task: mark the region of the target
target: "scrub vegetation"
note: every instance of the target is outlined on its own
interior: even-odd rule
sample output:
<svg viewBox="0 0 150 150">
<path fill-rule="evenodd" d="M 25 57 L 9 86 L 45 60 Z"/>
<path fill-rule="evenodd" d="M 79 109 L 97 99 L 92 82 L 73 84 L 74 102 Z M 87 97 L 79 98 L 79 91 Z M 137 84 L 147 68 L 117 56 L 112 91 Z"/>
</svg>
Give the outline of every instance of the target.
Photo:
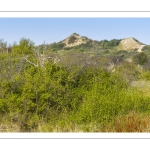
<svg viewBox="0 0 150 150">
<path fill-rule="evenodd" d="M 15 43 L 11 46 L 8 46 L 6 41 L 0 40 L 0 132 L 150 132 L 150 92 L 150 65 L 149 46 L 145 47 L 144 51 L 140 53 L 135 51 L 115 50 L 121 40 L 116 40 L 95 42 L 93 46 L 90 42 L 73 47 L 66 48 L 64 43 L 43 44 L 36 47 L 30 39 L 22 38 L 19 43 Z M 74 40 L 72 37 L 72 43 Z"/>
</svg>

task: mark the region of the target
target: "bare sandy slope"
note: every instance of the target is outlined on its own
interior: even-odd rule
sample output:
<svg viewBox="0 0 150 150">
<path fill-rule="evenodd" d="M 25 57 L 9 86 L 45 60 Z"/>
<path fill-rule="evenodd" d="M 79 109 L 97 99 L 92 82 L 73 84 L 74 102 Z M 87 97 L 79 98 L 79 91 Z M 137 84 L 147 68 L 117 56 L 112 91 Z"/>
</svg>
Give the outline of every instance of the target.
<svg viewBox="0 0 150 150">
<path fill-rule="evenodd" d="M 126 38 L 122 40 L 120 44 L 120 47 L 124 50 L 128 50 L 126 51 L 137 49 L 138 52 L 141 52 L 143 47 L 145 46 L 145 45 L 139 42 L 133 38 Z"/>
<path fill-rule="evenodd" d="M 146 46 L 145 45 L 141 45 L 137 51 L 140 53 L 141 51 L 142 53 L 142 49 Z"/>
</svg>

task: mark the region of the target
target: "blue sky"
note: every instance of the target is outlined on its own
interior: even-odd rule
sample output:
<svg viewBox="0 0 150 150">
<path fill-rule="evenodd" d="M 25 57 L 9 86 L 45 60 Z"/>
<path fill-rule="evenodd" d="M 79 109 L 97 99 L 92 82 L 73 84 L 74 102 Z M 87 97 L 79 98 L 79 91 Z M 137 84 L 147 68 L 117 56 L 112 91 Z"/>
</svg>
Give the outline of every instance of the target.
<svg viewBox="0 0 150 150">
<path fill-rule="evenodd" d="M 35 44 L 36 45 L 42 44 L 45 40 L 47 44 L 48 43 L 59 42 L 73 33 L 77 33 L 83 36 L 86 36 L 92 39 L 100 41 L 101 40 L 105 39 L 109 40 L 114 39 L 120 39 L 129 37 L 133 37 L 145 44 L 146 44 L 150 45 L 150 18 L 0 18 L 0 39 L 4 39 L 8 44 L 12 44 L 15 42 L 19 42 L 19 41 L 22 37 L 31 39 Z"/>
</svg>

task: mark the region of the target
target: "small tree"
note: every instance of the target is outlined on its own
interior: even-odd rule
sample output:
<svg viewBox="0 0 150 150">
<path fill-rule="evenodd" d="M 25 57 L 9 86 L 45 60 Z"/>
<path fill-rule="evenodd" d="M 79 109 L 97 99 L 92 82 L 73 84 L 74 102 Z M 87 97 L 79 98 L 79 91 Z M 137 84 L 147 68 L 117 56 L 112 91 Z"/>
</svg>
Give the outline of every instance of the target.
<svg viewBox="0 0 150 150">
<path fill-rule="evenodd" d="M 5 41 L 2 39 L 0 39 L 0 53 L 6 53 L 7 51 L 7 42 L 3 42 Z"/>
<path fill-rule="evenodd" d="M 23 38 L 21 40 L 20 38 L 19 44 L 17 44 L 15 43 L 12 48 L 12 52 L 15 53 L 23 55 L 30 54 L 32 54 L 34 52 L 32 51 L 34 47 L 34 43 L 29 39 Z"/>
</svg>

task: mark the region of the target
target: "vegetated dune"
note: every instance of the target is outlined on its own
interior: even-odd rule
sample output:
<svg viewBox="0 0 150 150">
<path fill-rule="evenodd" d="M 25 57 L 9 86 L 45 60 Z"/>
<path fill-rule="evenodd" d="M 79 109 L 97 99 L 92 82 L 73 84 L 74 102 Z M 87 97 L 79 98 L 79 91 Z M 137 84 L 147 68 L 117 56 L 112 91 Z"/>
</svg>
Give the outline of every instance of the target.
<svg viewBox="0 0 150 150">
<path fill-rule="evenodd" d="M 66 47 L 71 47 L 76 46 L 82 44 L 84 44 L 90 41 L 94 41 L 84 36 L 80 36 L 79 34 L 75 33 L 74 33 L 67 38 L 62 41 L 60 41 L 66 45 Z"/>
<path fill-rule="evenodd" d="M 106 54 L 106 50 L 120 50 L 131 51 L 142 52 L 144 47 L 147 46 L 141 42 L 140 42 L 136 39 L 131 37 L 129 38 L 120 39 L 104 40 L 99 41 L 91 39 L 85 36 L 81 36 L 80 34 L 74 33 L 57 43 L 55 42 L 46 46 L 50 47 L 48 48 L 55 50 L 53 51 L 66 50 L 71 50 L 73 48 L 74 51 L 74 48 L 80 50 L 84 51 L 85 49 L 88 50 L 94 50 L 95 52 L 104 50 Z"/>
<path fill-rule="evenodd" d="M 126 51 L 133 50 L 137 49 L 138 52 L 141 52 L 143 47 L 146 46 L 144 44 L 140 42 L 133 38 L 127 38 L 123 39 L 120 43 L 119 47 L 123 50 L 128 50 Z"/>
<path fill-rule="evenodd" d="M 139 53 L 143 51 L 141 50 L 147 45 L 141 45 L 137 51 L 138 51 Z"/>
</svg>

